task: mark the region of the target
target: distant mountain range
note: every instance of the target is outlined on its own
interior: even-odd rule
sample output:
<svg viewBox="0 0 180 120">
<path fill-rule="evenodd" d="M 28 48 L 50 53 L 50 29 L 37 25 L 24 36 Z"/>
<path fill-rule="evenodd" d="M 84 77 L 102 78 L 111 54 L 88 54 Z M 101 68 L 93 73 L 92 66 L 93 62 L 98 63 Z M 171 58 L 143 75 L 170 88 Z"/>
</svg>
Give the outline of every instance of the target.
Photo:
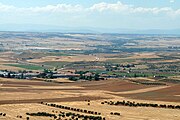
<svg viewBox="0 0 180 120">
<path fill-rule="evenodd" d="M 175 34 L 180 35 L 180 29 L 120 29 L 122 28 L 116 29 L 103 28 L 87 27 L 65 27 L 52 25 L 48 25 L 24 24 L 0 24 L 0 31 L 16 31 L 33 32 L 53 32 L 70 33 L 112 33 L 129 34 Z"/>
</svg>

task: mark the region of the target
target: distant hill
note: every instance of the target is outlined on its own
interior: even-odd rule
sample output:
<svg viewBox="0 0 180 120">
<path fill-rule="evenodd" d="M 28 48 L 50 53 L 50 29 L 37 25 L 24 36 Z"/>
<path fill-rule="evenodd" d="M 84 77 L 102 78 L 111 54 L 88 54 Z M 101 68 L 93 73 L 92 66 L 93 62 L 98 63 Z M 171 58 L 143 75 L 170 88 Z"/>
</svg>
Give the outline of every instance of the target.
<svg viewBox="0 0 180 120">
<path fill-rule="evenodd" d="M 17 31 L 34 32 L 54 32 L 71 33 L 112 33 L 129 34 L 176 34 L 180 35 L 180 29 L 146 29 L 142 30 L 138 29 L 116 29 L 103 28 L 87 27 L 67 27 L 51 25 L 47 25 L 31 24 L 0 24 L 0 31 Z"/>
</svg>

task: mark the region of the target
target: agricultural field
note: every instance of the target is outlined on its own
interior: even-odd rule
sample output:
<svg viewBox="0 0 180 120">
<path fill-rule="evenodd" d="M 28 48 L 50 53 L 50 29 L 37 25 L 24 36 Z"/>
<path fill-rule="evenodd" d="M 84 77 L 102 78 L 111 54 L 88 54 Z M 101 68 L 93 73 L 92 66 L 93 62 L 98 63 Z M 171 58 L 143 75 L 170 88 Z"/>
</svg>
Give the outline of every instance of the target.
<svg viewBox="0 0 180 120">
<path fill-rule="evenodd" d="M 14 32 L 0 32 L 0 120 L 76 120 L 180 120 L 180 102 L 180 37 L 176 35 L 142 35 L 110 34 L 84 34 L 46 33 Z"/>
</svg>

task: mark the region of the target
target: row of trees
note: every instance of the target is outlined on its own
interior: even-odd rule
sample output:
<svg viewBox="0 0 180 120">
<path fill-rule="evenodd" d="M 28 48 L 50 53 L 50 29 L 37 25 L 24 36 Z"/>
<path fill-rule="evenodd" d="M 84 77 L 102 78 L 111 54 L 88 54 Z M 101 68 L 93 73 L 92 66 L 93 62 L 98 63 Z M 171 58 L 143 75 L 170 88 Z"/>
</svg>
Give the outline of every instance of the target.
<svg viewBox="0 0 180 120">
<path fill-rule="evenodd" d="M 90 115 L 92 116 L 87 115 L 83 115 L 70 112 L 64 113 L 66 112 L 60 112 L 62 113 L 58 115 L 61 117 L 62 116 L 63 117 L 67 116 L 65 117 L 71 117 L 71 119 L 75 119 L 76 120 L 80 119 L 87 120 L 105 120 L 105 118 L 106 117 L 96 116 Z"/>
<path fill-rule="evenodd" d="M 178 105 L 172 105 L 160 104 L 146 103 L 137 103 L 133 101 L 133 102 L 122 100 L 124 101 L 120 101 L 112 102 L 114 101 L 106 102 L 108 101 L 101 102 L 101 104 L 116 105 L 120 105 L 134 107 L 150 107 L 165 108 L 176 109 L 180 109 L 180 106 Z"/>
<path fill-rule="evenodd" d="M 43 69 L 45 70 L 36 77 L 43 78 L 53 78 L 53 71 L 48 69 Z"/>
<path fill-rule="evenodd" d="M 120 116 L 120 113 L 116 112 L 112 112 L 109 114 L 113 115 L 117 115 Z"/>
<path fill-rule="evenodd" d="M 82 119 L 85 120 L 106 120 L 105 117 L 97 116 L 89 115 L 91 116 L 87 115 L 83 115 L 70 112 L 64 112 L 60 111 L 60 115 L 59 113 L 58 115 L 45 112 L 30 113 L 26 113 L 26 115 L 33 116 L 38 116 L 49 117 L 53 117 L 55 119 L 61 120 L 63 118 L 71 118 L 69 120 L 73 119 L 74 120 Z M 22 116 L 17 116 L 18 118 L 22 118 Z M 27 117 L 27 120 L 29 120 L 29 117 Z M 58 113 L 57 110 L 56 113 Z M 54 112 L 53 110 L 52 112 Z"/>
<path fill-rule="evenodd" d="M 41 102 L 41 104 L 53 107 L 64 109 L 73 111 L 80 112 L 88 114 L 101 115 L 101 113 L 99 112 L 87 110 L 77 108 L 73 108 L 68 106 L 59 105 L 55 104 L 49 104 L 47 103 Z"/>
<path fill-rule="evenodd" d="M 26 115 L 33 116 L 40 116 L 49 117 L 53 117 L 55 119 L 58 117 L 54 114 L 49 113 L 45 112 L 39 112 L 37 113 L 26 113 Z"/>
<path fill-rule="evenodd" d="M 22 118 L 20 119 L 24 118 L 20 115 L 17 115 L 17 118 Z M 26 120 L 30 120 L 30 117 L 26 117 Z M 30 116 L 30 113 L 25 113 L 28 115 L 29 114 Z"/>
<path fill-rule="evenodd" d="M 6 116 L 6 113 L 0 113 L 0 116 Z"/>
<path fill-rule="evenodd" d="M 157 82 L 144 81 L 143 81 L 129 80 L 132 82 L 145 85 L 167 85 L 165 83 Z"/>
<path fill-rule="evenodd" d="M 69 80 L 75 81 L 82 80 L 88 80 L 89 81 L 94 80 L 99 81 L 97 80 L 102 80 L 104 79 L 99 77 L 101 76 L 97 73 L 91 75 L 87 75 L 83 74 L 80 72 L 81 73 L 79 77 L 77 77 L 73 76 L 69 77 Z"/>
</svg>

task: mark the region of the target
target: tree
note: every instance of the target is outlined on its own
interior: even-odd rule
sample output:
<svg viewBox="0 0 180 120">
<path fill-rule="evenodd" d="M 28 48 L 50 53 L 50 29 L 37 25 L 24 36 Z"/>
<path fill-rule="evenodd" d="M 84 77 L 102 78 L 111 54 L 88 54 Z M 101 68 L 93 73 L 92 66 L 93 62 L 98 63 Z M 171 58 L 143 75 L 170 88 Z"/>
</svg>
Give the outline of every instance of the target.
<svg viewBox="0 0 180 120">
<path fill-rule="evenodd" d="M 7 77 L 7 78 L 11 78 L 11 75 L 9 71 Z"/>
<path fill-rule="evenodd" d="M 24 74 L 22 72 L 21 75 L 20 79 L 23 79 L 24 78 Z"/>
<path fill-rule="evenodd" d="M 138 77 L 136 73 L 134 75 L 135 78 Z"/>
<path fill-rule="evenodd" d="M 99 74 L 97 72 L 94 77 L 95 80 L 99 80 Z"/>
</svg>

